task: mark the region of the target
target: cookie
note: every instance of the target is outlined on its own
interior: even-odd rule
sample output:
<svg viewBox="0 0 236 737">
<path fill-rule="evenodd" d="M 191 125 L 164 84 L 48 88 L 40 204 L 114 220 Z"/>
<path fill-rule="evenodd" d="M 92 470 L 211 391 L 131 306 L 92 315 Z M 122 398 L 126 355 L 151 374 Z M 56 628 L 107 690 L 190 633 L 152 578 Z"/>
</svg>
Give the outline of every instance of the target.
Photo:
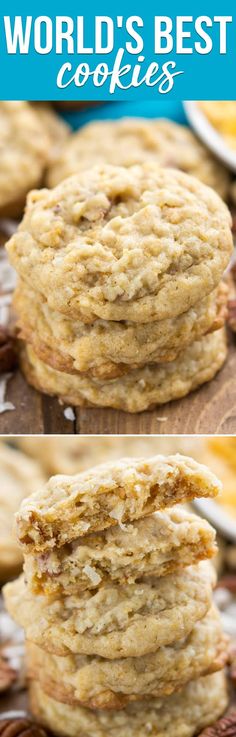
<svg viewBox="0 0 236 737">
<path fill-rule="evenodd" d="M 33 188 L 40 186 L 48 163 L 48 155 L 50 147 L 50 142 L 44 127 L 32 108 L 27 102 L 15 101 L 0 101 L 0 128 L 1 142 L 0 165 L 0 217 L 12 218 L 20 216 L 24 207 L 27 193 Z"/>
<path fill-rule="evenodd" d="M 23 498 L 30 495 L 39 484 L 43 483 L 43 476 L 36 462 L 26 457 L 19 451 L 0 443 L 0 585 L 18 574 L 22 567 L 22 553 L 13 535 L 12 530 L 14 519 L 14 514 L 18 509 Z"/>
<path fill-rule="evenodd" d="M 52 309 L 86 322 L 99 318 L 118 321 L 127 320 L 142 323 L 176 317 L 189 309 L 213 290 L 218 284 L 232 252 L 231 216 L 226 206 L 215 192 L 198 181 L 177 170 L 161 169 L 152 164 L 127 168 L 107 166 L 96 167 L 64 181 L 52 190 L 43 189 L 29 193 L 24 219 L 6 246 L 13 266 L 23 279 L 42 295 Z"/>
<path fill-rule="evenodd" d="M 115 525 L 133 521 L 178 503 L 191 500 L 196 497 L 215 497 L 221 489 L 221 483 L 208 469 L 190 458 L 178 454 L 171 456 L 158 455 L 151 458 L 122 458 L 99 465 L 75 476 L 54 476 L 32 496 L 23 502 L 20 510 L 16 517 L 16 528 L 18 539 L 26 553 L 33 552 L 44 552 L 67 544 L 88 533 L 104 530 Z"/>
<path fill-rule="evenodd" d="M 227 354 L 226 330 L 220 329 L 203 337 L 189 346 L 176 357 L 175 361 L 158 364 L 151 364 L 128 373 L 118 378 L 107 381 L 96 379 L 83 374 L 69 374 L 65 372 L 55 370 L 38 358 L 30 345 L 26 346 L 22 345 L 20 351 L 20 364 L 27 381 L 38 390 L 47 394 L 57 396 L 66 404 L 78 406 L 87 406 L 110 407 L 132 413 L 153 409 L 157 406 L 185 396 L 203 384 L 213 379 L 225 362 Z"/>
<path fill-rule="evenodd" d="M 14 304 L 17 316 L 16 327 L 19 338 L 31 344 L 37 356 L 56 370 L 72 373 L 84 372 L 93 377 L 109 380 L 120 376 L 129 371 L 147 364 L 173 361 L 184 348 L 206 333 L 219 329 L 223 326 L 227 312 L 228 289 L 224 281 L 214 291 L 187 311 L 176 318 L 153 322 L 149 324 L 97 320 L 89 325 L 72 319 L 52 310 L 21 282 L 15 291 Z"/>
<path fill-rule="evenodd" d="M 101 165 L 106 164 L 119 165 L 127 167 L 148 162 L 154 162 L 163 167 L 170 167 L 179 169 L 197 178 L 217 191 L 223 198 L 227 198 L 229 190 L 230 177 L 226 169 L 197 138 L 191 130 L 172 121 L 163 119 L 151 120 L 135 118 L 123 118 L 119 120 L 97 121 L 89 123 L 73 134 L 66 144 L 54 165 L 49 169 L 48 178 L 49 186 L 54 186 L 67 177 L 85 170 L 96 164 Z"/>
<path fill-rule="evenodd" d="M 31 643 L 27 643 L 27 664 L 29 677 L 40 682 L 44 692 L 58 701 L 74 705 L 81 703 L 89 708 L 106 709 L 118 709 L 133 701 L 154 697 L 167 696 L 180 689 L 191 680 L 208 673 L 212 673 L 223 668 L 227 659 L 227 639 L 222 633 L 221 619 L 217 611 L 213 608 L 202 620 L 196 624 L 188 637 L 173 645 L 160 648 L 155 653 L 137 658 L 125 658 L 111 661 L 101 658 L 71 655 L 60 657 L 49 654 Z"/>
<path fill-rule="evenodd" d="M 24 569 L 28 587 L 33 593 L 57 596 L 75 594 L 86 589 L 93 589 L 108 581 L 119 584 L 133 583 L 140 577 L 161 576 L 215 555 L 217 549 L 215 543 L 215 531 L 206 521 L 177 506 L 175 508 L 144 518 L 122 528 L 118 525 L 101 532 L 83 536 L 61 548 L 35 555 L 26 555 Z"/>
<path fill-rule="evenodd" d="M 45 102 L 36 102 L 30 104 L 44 128 L 50 141 L 50 148 L 48 156 L 49 164 L 52 164 L 59 154 L 64 144 L 69 138 L 72 129 L 69 124 L 65 122 L 61 116 L 57 115 L 50 104 Z"/>
<path fill-rule="evenodd" d="M 178 693 L 165 698 L 153 699 L 128 705 L 125 709 L 118 711 L 92 711 L 82 707 L 65 705 L 46 695 L 39 683 L 35 681 L 30 684 L 30 701 L 32 713 L 47 727 L 56 734 L 66 737 L 78 737 L 78 733 L 91 737 L 125 737 L 145 737 L 150 734 L 154 737 L 192 737 L 206 726 L 212 724 L 224 711 L 228 703 L 226 680 L 224 674 L 220 672 L 191 682 Z"/>
<path fill-rule="evenodd" d="M 202 561 L 196 565 L 162 578 L 143 579 L 133 584 L 105 584 L 96 591 L 83 591 L 78 595 L 55 599 L 42 596 L 34 596 L 28 590 L 22 577 L 12 583 L 6 585 L 4 591 L 6 604 L 10 614 L 25 630 L 26 638 L 50 652 L 60 655 L 67 655 L 68 651 L 75 654 L 97 655 L 112 660 L 119 658 L 136 657 L 155 652 L 158 648 L 176 642 L 189 634 L 197 621 L 204 617 L 211 605 L 212 588 L 215 584 L 216 575 L 212 565 L 207 561 Z"/>
<path fill-rule="evenodd" d="M 178 451 L 178 443 L 174 437 L 146 436 L 96 436 L 96 442 L 89 436 L 76 436 L 67 435 L 63 436 L 50 436 L 46 438 L 42 436 L 13 436 L 12 440 L 16 445 L 31 457 L 36 459 L 41 465 L 47 476 L 58 474 L 75 474 L 109 460 L 118 459 L 126 454 L 132 457 L 147 457 L 159 453 L 173 453 Z"/>
</svg>

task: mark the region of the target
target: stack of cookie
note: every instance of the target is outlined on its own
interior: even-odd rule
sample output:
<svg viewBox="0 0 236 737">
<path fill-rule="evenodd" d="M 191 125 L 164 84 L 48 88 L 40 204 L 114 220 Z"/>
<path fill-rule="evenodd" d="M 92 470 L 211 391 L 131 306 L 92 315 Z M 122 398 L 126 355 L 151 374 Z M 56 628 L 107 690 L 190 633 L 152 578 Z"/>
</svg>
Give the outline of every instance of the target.
<svg viewBox="0 0 236 737">
<path fill-rule="evenodd" d="M 5 587 L 5 599 L 10 613 L 26 630 L 31 707 L 35 716 L 55 733 L 70 737 L 85 736 L 143 737 L 146 733 L 158 737 L 175 737 L 183 734 L 190 737 L 215 720 L 225 709 L 227 702 L 224 676 L 221 671 L 227 658 L 227 649 L 218 614 L 211 601 L 215 576 L 209 559 L 215 552 L 214 532 L 207 522 L 185 511 L 177 504 L 195 497 L 216 496 L 220 486 L 213 474 L 193 460 L 178 456 L 159 456 L 149 459 L 122 459 L 108 463 L 77 475 L 52 477 L 45 487 L 23 503 L 17 518 L 18 537 L 25 554 L 25 582 L 23 577 Z"/>
<path fill-rule="evenodd" d="M 224 326 L 227 291 L 221 280 L 232 251 L 231 219 L 227 207 L 214 191 L 181 171 L 159 168 L 151 163 L 126 168 L 106 165 L 94 168 L 65 180 L 54 189 L 34 191 L 29 196 L 25 215 L 17 233 L 13 235 L 7 247 L 10 258 L 20 277 L 15 299 L 21 348 L 21 364 L 28 381 L 41 391 L 55 395 L 69 404 L 111 407 L 137 412 L 182 396 L 213 377 L 223 364 L 227 353 Z"/>
</svg>

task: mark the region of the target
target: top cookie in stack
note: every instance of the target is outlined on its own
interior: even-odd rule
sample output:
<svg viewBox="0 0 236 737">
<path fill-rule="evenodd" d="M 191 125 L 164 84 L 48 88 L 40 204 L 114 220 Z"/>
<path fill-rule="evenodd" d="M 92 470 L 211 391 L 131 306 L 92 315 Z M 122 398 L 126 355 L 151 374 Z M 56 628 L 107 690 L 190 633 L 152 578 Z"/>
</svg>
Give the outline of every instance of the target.
<svg viewBox="0 0 236 737">
<path fill-rule="evenodd" d="M 31 383 L 44 391 L 57 395 L 74 404 L 92 404 L 138 411 L 183 395 L 214 376 L 226 357 L 225 334 L 220 328 L 224 325 L 226 293 L 220 282 L 232 250 L 231 219 L 226 206 L 214 192 L 195 179 L 177 170 L 159 168 L 151 163 L 127 168 L 108 166 L 96 167 L 64 181 L 53 190 L 41 190 L 30 194 L 23 222 L 8 244 L 9 255 L 22 280 L 14 300 L 19 316 L 20 335 L 28 344 L 22 351 L 22 366 Z"/>
</svg>

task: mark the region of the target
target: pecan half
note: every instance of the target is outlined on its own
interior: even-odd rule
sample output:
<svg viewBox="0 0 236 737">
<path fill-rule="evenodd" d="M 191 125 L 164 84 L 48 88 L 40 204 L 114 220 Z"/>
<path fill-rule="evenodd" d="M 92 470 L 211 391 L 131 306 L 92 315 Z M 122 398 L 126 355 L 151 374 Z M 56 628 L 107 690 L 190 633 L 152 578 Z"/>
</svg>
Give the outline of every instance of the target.
<svg viewBox="0 0 236 737">
<path fill-rule="evenodd" d="M 38 724 L 27 717 L 19 717 L 7 718 L 7 715 L 5 714 L 3 720 L 0 716 L 0 737 L 47 737 L 48 733 Z"/>
<path fill-rule="evenodd" d="M 214 724 L 208 728 L 203 731 L 199 737 L 236 737 L 236 711 L 234 711 L 229 714 L 223 717 Z"/>
</svg>

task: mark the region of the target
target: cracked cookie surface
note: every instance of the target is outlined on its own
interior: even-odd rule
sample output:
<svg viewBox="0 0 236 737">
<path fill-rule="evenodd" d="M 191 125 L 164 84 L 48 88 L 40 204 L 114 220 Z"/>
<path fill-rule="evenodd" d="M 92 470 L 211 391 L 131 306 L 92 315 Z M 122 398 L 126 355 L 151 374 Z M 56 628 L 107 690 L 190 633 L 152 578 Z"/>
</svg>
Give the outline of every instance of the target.
<svg viewBox="0 0 236 737">
<path fill-rule="evenodd" d="M 214 606 L 205 617 L 195 625 L 188 637 L 172 645 L 160 648 L 155 653 L 135 658 L 126 658 L 110 661 L 103 658 L 71 655 L 61 657 L 49 654 L 31 643 L 27 644 L 29 677 L 40 682 L 44 691 L 57 700 L 70 704 L 83 704 L 91 708 L 122 709 L 127 703 L 145 698 L 167 696 L 178 690 L 190 681 L 208 673 L 212 673 L 223 668 L 227 659 L 227 639 L 222 633 L 221 619 Z"/>
<path fill-rule="evenodd" d="M 122 657 L 138 657 L 155 651 L 160 647 L 170 644 L 188 636 L 197 621 L 204 617 L 211 605 L 212 592 L 216 579 L 215 571 L 209 561 L 202 561 L 196 565 L 162 578 L 152 578 L 139 581 L 133 584 L 118 585 L 107 583 L 96 591 L 84 591 L 79 594 L 54 600 L 44 596 L 34 596 L 27 589 L 23 577 L 7 585 L 4 590 L 6 603 L 9 612 L 25 630 L 26 638 L 50 652 L 60 655 L 65 655 L 69 652 L 89 655 L 96 655 L 113 660 Z"/>
<path fill-rule="evenodd" d="M 231 217 L 226 206 L 217 194 L 197 180 L 177 170 L 164 169 L 149 164 L 127 168 L 107 166 L 97 167 L 65 180 L 53 190 L 44 189 L 29 193 L 24 217 L 17 231 L 6 245 L 11 262 L 23 279 L 42 295 L 51 308 L 86 322 L 94 321 L 97 317 L 110 320 L 129 320 L 141 323 L 171 318 L 189 310 L 194 304 L 208 295 L 219 283 L 232 251 Z"/>
</svg>

